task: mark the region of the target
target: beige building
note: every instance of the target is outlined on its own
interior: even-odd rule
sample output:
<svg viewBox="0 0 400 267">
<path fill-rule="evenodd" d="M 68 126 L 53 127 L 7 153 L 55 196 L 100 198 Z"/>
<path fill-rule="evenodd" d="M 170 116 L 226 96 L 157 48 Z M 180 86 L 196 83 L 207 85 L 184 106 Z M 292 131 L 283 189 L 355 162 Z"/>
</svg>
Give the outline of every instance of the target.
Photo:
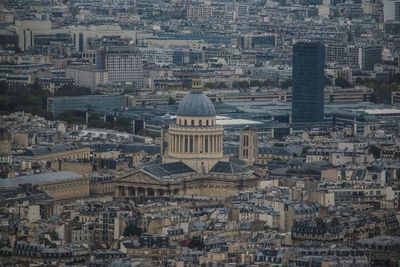
<svg viewBox="0 0 400 267">
<path fill-rule="evenodd" d="M 179 106 L 178 113 L 176 119 L 176 123 L 169 126 L 168 135 L 164 138 L 168 138 L 168 147 L 162 161 L 166 163 L 171 162 L 182 161 L 198 173 L 208 173 L 217 162 L 223 158 L 223 127 L 216 124 L 216 116 L 213 104 L 207 96 L 200 92 L 192 92 L 184 98 Z"/>
<path fill-rule="evenodd" d="M 53 168 L 58 170 L 62 170 L 62 161 L 67 160 L 90 159 L 90 147 L 80 147 L 60 144 L 50 147 L 41 147 L 28 149 L 20 156 L 21 162 L 21 168 L 26 169 L 31 169 L 35 165 L 44 165 L 49 168 Z"/>
<path fill-rule="evenodd" d="M 0 180 L 0 189 L 15 188 L 22 184 L 31 184 L 39 190 L 43 190 L 56 200 L 64 200 L 68 199 L 85 197 L 89 196 L 89 180 L 88 178 L 72 172 L 64 171 L 59 172 L 45 173 L 33 175 L 25 176 L 21 176 L 13 178 L 9 178 Z"/>
<path fill-rule="evenodd" d="M 66 68 L 66 76 L 73 79 L 74 80 L 76 85 L 91 88 L 89 89 L 95 90 L 98 84 L 102 84 L 108 82 L 109 80 L 109 75 L 107 71 L 88 66 L 84 67 L 83 67 L 70 66 Z"/>
<path fill-rule="evenodd" d="M 196 80 L 193 85 L 195 90 L 183 98 L 179 105 L 175 122 L 163 128 L 161 145 L 162 163 L 149 165 L 136 172 L 119 178 L 116 182 L 116 196 L 124 197 L 139 196 L 186 195 L 200 195 L 223 196 L 233 195 L 240 191 L 256 190 L 260 178 L 254 171 L 250 170 L 241 162 L 223 155 L 223 127 L 216 124 L 216 113 L 212 102 L 207 96 L 200 92 L 201 82 Z"/>
</svg>

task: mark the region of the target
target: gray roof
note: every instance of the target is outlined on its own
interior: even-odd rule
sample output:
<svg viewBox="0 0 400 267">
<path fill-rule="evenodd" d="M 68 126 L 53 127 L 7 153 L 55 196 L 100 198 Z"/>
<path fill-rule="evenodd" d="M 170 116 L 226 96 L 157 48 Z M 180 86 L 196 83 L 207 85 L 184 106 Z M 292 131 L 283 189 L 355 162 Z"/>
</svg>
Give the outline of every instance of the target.
<svg viewBox="0 0 400 267">
<path fill-rule="evenodd" d="M 10 188 L 10 187 L 14 188 L 21 184 L 25 184 L 40 185 L 49 183 L 54 182 L 60 182 L 66 180 L 81 179 L 83 176 L 73 172 L 67 171 L 60 171 L 58 172 L 46 173 L 31 175 L 15 177 L 15 178 L 0 179 L 0 188 Z"/>
<path fill-rule="evenodd" d="M 64 144 L 56 144 L 58 145 L 50 146 L 44 146 L 40 147 L 32 148 L 27 149 L 21 156 L 38 156 L 50 154 L 52 153 L 63 152 L 74 149 L 78 149 L 79 147 L 74 145 Z"/>
<path fill-rule="evenodd" d="M 215 116 L 216 114 L 213 103 L 211 101 L 208 96 L 200 92 L 191 92 L 183 98 L 179 105 L 177 113 L 177 115 L 184 116 Z"/>
<path fill-rule="evenodd" d="M 240 173 L 247 170 L 245 167 L 232 162 L 230 162 L 218 161 L 213 167 L 210 171 L 210 173 L 222 173 L 231 174 Z"/>
<path fill-rule="evenodd" d="M 172 163 L 159 164 L 147 165 L 142 169 L 146 171 L 157 177 L 162 177 L 180 174 L 190 173 L 194 173 L 195 171 L 191 168 L 182 162 L 174 162 Z"/>
</svg>

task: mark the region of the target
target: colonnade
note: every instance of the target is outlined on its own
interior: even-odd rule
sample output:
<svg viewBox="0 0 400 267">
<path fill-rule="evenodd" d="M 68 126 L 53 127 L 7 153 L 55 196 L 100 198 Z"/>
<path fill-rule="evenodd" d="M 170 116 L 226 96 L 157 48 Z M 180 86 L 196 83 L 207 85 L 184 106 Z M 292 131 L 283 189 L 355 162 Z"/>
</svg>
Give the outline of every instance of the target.
<svg viewBox="0 0 400 267">
<path fill-rule="evenodd" d="M 116 196 L 120 197 L 124 197 L 145 196 L 164 196 L 172 194 L 177 195 L 179 191 L 180 190 L 174 189 L 176 190 L 171 190 L 170 192 L 166 190 L 161 188 L 146 187 L 138 186 L 140 187 L 126 186 L 117 186 L 116 195 Z"/>
<path fill-rule="evenodd" d="M 195 135 L 187 134 L 170 134 L 169 147 L 171 153 L 222 153 L 223 149 L 222 145 L 223 141 L 222 138 L 223 138 L 222 134 L 213 134 L 207 135 L 203 134 L 199 135 L 193 134 Z"/>
</svg>

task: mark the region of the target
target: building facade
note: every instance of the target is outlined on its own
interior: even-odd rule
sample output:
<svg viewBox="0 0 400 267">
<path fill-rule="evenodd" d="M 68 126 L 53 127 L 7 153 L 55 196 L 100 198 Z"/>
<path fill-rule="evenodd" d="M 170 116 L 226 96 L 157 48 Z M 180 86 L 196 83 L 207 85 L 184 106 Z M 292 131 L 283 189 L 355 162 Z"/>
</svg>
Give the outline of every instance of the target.
<svg viewBox="0 0 400 267">
<path fill-rule="evenodd" d="M 143 69 L 142 54 L 135 46 L 131 45 L 126 45 L 122 46 L 109 46 L 102 49 L 98 53 L 96 61 L 98 68 L 105 70 L 109 73 L 109 81 L 118 82 L 131 82 L 135 88 L 141 88 L 143 84 Z"/>
<path fill-rule="evenodd" d="M 325 78 L 324 74 L 325 60 L 325 50 L 323 45 L 319 43 L 310 43 L 300 42 L 295 44 L 293 50 L 293 85 L 292 108 L 292 124 L 303 123 L 312 123 L 323 122 L 324 118 L 324 88 Z"/>
</svg>

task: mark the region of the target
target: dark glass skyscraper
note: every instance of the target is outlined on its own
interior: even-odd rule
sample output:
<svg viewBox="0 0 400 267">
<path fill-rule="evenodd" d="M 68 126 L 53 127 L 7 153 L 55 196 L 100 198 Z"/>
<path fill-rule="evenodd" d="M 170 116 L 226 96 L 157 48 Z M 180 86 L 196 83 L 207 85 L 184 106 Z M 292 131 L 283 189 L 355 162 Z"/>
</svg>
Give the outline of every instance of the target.
<svg viewBox="0 0 400 267">
<path fill-rule="evenodd" d="M 324 74 L 325 62 L 325 48 L 320 42 L 299 42 L 294 45 L 293 50 L 293 73 L 292 77 L 293 83 L 292 108 L 292 122 L 295 124 L 305 124 L 323 122 L 324 118 L 324 88 L 325 78 Z"/>
</svg>

